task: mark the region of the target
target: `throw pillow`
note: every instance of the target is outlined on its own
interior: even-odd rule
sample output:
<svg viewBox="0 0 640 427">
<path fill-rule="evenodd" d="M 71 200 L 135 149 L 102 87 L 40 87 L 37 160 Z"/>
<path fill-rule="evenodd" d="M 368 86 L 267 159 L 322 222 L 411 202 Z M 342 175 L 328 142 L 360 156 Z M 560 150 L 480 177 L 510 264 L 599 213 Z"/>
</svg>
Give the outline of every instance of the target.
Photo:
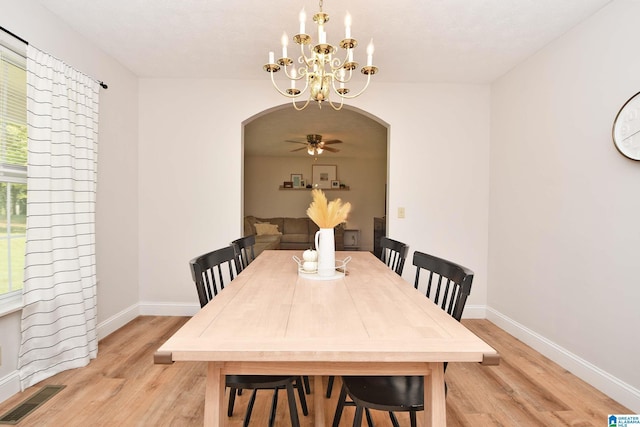
<svg viewBox="0 0 640 427">
<path fill-rule="evenodd" d="M 255 226 L 257 233 L 258 236 L 263 235 L 276 235 L 281 234 L 278 229 L 278 227 L 276 224 L 264 223 L 256 223 Z"/>
</svg>

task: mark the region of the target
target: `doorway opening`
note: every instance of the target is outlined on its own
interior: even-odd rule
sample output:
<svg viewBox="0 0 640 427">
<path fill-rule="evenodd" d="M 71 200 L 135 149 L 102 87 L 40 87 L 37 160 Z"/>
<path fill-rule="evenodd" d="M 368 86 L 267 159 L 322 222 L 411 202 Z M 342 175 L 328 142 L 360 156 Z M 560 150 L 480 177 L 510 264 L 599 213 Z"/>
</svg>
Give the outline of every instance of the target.
<svg viewBox="0 0 640 427">
<path fill-rule="evenodd" d="M 346 244 L 359 250 L 374 251 L 374 227 L 382 222 L 386 225 L 388 165 L 388 143 L 389 125 L 380 119 L 362 110 L 345 105 L 341 112 L 329 109 L 308 108 L 302 111 L 295 111 L 288 103 L 261 112 L 243 122 L 242 206 L 243 224 L 248 216 L 263 218 L 297 218 L 306 217 L 306 210 L 311 201 L 311 187 L 322 186 L 329 200 L 339 198 L 353 206 L 345 227 L 350 232 L 345 234 L 349 240 Z M 316 151 L 308 150 L 307 135 L 321 135 L 322 140 L 335 142 L 320 154 Z"/>
</svg>

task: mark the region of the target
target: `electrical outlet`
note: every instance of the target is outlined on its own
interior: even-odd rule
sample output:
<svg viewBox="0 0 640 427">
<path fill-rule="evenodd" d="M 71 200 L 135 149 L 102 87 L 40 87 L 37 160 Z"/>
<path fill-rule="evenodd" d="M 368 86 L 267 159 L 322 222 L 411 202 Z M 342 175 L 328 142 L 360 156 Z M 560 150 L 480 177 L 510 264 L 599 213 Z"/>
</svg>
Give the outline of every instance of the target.
<svg viewBox="0 0 640 427">
<path fill-rule="evenodd" d="M 405 218 L 405 208 L 403 207 L 399 207 L 398 210 L 397 214 L 398 218 Z"/>
</svg>

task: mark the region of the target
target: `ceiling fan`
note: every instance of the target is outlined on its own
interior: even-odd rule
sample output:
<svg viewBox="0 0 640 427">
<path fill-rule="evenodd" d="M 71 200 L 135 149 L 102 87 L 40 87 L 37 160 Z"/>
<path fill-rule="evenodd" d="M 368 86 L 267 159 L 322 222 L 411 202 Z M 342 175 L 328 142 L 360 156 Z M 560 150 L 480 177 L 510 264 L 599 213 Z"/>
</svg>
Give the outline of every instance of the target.
<svg viewBox="0 0 640 427">
<path fill-rule="evenodd" d="M 322 135 L 316 134 L 307 134 L 306 137 L 306 142 L 295 141 L 291 140 L 286 140 L 286 142 L 290 142 L 299 144 L 303 144 L 305 146 L 290 151 L 294 152 L 306 149 L 309 155 L 317 155 L 322 154 L 325 150 L 331 152 L 338 152 L 341 150 L 331 147 L 329 147 L 326 145 L 342 143 L 342 140 L 332 140 L 322 141 Z"/>
</svg>

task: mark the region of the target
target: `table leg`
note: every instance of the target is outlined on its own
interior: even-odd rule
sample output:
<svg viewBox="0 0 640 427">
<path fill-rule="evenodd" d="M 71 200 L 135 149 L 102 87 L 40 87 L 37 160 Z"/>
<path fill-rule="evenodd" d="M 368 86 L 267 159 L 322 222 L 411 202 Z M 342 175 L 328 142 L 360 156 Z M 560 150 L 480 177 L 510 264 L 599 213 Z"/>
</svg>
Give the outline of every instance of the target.
<svg viewBox="0 0 640 427">
<path fill-rule="evenodd" d="M 325 426 L 324 400 L 323 383 L 323 377 L 318 375 L 314 376 L 314 385 L 313 390 L 314 398 L 315 426 Z"/>
<path fill-rule="evenodd" d="M 225 386 L 225 375 L 222 374 L 222 363 L 216 362 L 208 362 L 205 398 L 204 423 L 204 427 L 218 427 L 224 425 L 224 408 Z"/>
<path fill-rule="evenodd" d="M 425 375 L 424 382 L 424 405 L 425 409 L 424 414 L 423 425 L 427 427 L 442 427 L 446 426 L 446 406 L 445 397 L 444 374 L 443 362 L 437 362 L 435 363 L 429 363 L 430 371 L 430 375 Z"/>
</svg>

